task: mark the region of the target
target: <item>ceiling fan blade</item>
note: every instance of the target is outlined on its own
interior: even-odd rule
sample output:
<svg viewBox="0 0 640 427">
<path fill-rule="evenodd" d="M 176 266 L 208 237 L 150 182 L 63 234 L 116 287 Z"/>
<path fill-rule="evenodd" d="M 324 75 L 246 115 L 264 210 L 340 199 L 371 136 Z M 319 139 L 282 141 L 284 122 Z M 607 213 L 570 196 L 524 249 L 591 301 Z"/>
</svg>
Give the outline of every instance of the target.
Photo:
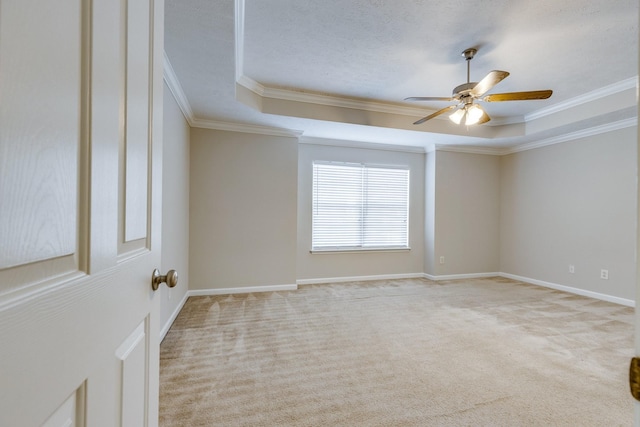
<svg viewBox="0 0 640 427">
<path fill-rule="evenodd" d="M 436 117 L 449 111 L 457 107 L 457 105 L 451 105 L 435 112 L 413 123 L 415 125 L 417 125 L 425 122 L 426 121 Z"/>
<path fill-rule="evenodd" d="M 549 98 L 552 94 L 552 90 L 540 90 L 538 91 L 514 92 L 488 95 L 481 99 L 484 101 L 493 102 L 509 101 L 524 100 L 528 100 L 545 99 Z"/>
<path fill-rule="evenodd" d="M 479 97 L 491 89 L 497 84 L 509 75 L 509 72 L 497 70 L 493 70 L 486 75 L 470 92 L 470 96 Z"/>
<path fill-rule="evenodd" d="M 403 100 L 407 101 L 453 101 L 454 99 L 450 97 L 408 97 Z"/>
</svg>

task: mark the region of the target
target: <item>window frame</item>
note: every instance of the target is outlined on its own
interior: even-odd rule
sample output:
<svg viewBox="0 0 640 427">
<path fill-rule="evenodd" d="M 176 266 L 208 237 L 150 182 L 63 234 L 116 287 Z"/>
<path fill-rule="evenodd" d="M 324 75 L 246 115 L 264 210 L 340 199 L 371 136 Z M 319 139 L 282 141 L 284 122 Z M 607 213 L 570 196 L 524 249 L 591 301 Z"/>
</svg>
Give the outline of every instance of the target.
<svg viewBox="0 0 640 427">
<path fill-rule="evenodd" d="M 411 250 L 410 244 L 410 220 L 411 196 L 410 192 L 411 184 L 411 169 L 408 165 L 335 161 L 315 160 L 312 163 L 311 230 L 311 246 L 310 253 L 315 254 L 348 253 L 393 252 L 406 252 Z M 404 211 L 406 215 L 403 220 L 404 226 L 405 241 L 400 245 L 386 245 L 383 243 L 371 245 L 366 244 L 366 212 L 370 210 L 372 204 L 369 199 L 361 201 L 359 208 L 362 213 L 362 218 L 361 231 L 359 239 L 359 245 L 326 245 L 314 246 L 315 240 L 317 195 L 316 166 L 326 165 L 340 167 L 358 168 L 368 177 L 369 170 L 374 169 L 392 170 L 395 171 L 400 170 L 406 172 L 406 199 Z M 363 182 L 361 190 L 365 198 L 371 191 L 372 187 L 367 180 L 367 184 Z"/>
</svg>

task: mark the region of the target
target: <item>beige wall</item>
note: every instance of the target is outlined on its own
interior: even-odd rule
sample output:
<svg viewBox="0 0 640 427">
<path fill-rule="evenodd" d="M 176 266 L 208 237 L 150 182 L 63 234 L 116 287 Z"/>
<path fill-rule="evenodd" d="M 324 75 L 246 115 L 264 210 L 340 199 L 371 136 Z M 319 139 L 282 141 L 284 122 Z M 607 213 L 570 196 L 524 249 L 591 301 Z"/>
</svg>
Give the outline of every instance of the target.
<svg viewBox="0 0 640 427">
<path fill-rule="evenodd" d="M 433 272 L 426 272 L 437 276 L 499 272 L 500 194 L 500 159 L 496 156 L 455 152 L 437 151 L 435 155 L 435 189 L 435 200 L 431 201 L 427 209 L 436 210 L 426 216 L 435 222 L 434 231 L 433 260 L 428 260 L 433 266 Z M 440 257 L 444 257 L 444 265 L 440 261 Z"/>
<path fill-rule="evenodd" d="M 195 290 L 296 284 L 297 171 L 298 138 L 280 137 L 193 128 L 191 132 L 191 187 L 190 216 L 190 289 Z"/>
<path fill-rule="evenodd" d="M 328 279 L 419 274 L 424 272 L 437 277 L 498 272 L 625 299 L 633 299 L 636 200 L 635 191 L 635 145 L 636 131 L 636 127 L 504 156 L 439 151 L 426 154 L 366 148 L 341 147 L 323 144 L 298 144 L 297 139 L 201 129 L 191 129 L 191 191 L 190 212 L 190 290 L 272 285 L 286 285 Z M 312 160 L 329 160 L 410 165 L 411 171 L 410 251 L 345 254 L 310 254 Z M 606 282 L 598 278 L 602 267 L 609 270 L 610 279 Z M 569 263 L 575 266 L 575 274 L 568 274 Z"/>
<path fill-rule="evenodd" d="M 424 200 L 425 194 L 424 153 L 416 153 L 364 148 L 341 147 L 326 145 L 300 144 L 299 150 L 298 197 L 298 219 L 297 278 L 302 281 L 307 280 L 386 275 L 420 274 L 424 272 Z M 326 254 L 311 254 L 312 188 L 312 164 L 314 160 L 356 162 L 401 165 L 407 165 L 410 169 L 410 211 L 409 215 L 410 251 L 392 252 L 342 253 Z"/>
<path fill-rule="evenodd" d="M 170 269 L 175 269 L 179 276 L 179 284 L 172 290 L 163 284 L 158 290 L 161 294 L 161 326 L 167 325 L 178 306 L 186 294 L 189 283 L 189 214 L 188 210 L 189 202 L 189 140 L 190 128 L 170 91 L 165 83 L 164 88 L 163 156 L 162 250 L 161 268 L 163 274 Z"/>
<path fill-rule="evenodd" d="M 635 277 L 636 177 L 636 126 L 616 131 L 502 157 L 501 196 L 501 271 L 511 274 L 625 299 L 635 299 Z M 609 280 L 600 279 L 600 269 L 609 269 Z M 569 274 L 569 264 L 575 265 L 575 274 Z"/>
</svg>

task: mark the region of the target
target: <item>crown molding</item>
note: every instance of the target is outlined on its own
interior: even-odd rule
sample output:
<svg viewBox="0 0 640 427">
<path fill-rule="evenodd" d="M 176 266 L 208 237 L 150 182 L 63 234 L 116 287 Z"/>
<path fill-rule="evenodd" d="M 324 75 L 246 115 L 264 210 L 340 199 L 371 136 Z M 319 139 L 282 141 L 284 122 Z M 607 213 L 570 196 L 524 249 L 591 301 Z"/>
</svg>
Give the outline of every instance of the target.
<svg viewBox="0 0 640 427">
<path fill-rule="evenodd" d="M 195 128 L 199 128 L 221 130 L 238 132 L 259 134 L 271 136 L 286 137 L 293 137 L 297 138 L 302 135 L 302 131 L 284 129 L 255 125 L 239 123 L 209 120 L 195 118 L 189 102 L 170 62 L 164 51 L 163 72 L 163 76 L 166 83 L 190 127 Z M 243 0 L 236 0 L 240 2 Z"/>
<path fill-rule="evenodd" d="M 302 135 L 302 131 L 264 126 L 241 123 L 199 119 L 194 119 L 191 126 L 197 128 L 247 133 L 257 134 L 269 136 L 286 137 L 298 138 Z"/>
<path fill-rule="evenodd" d="M 516 116 L 506 117 L 493 118 L 487 123 L 484 125 L 492 127 L 508 125 L 516 124 L 520 124 L 525 122 L 525 117 L 522 115 L 514 115 Z"/>
<path fill-rule="evenodd" d="M 426 153 L 441 151 L 492 155 L 502 156 L 535 149 L 558 144 L 610 132 L 638 125 L 638 119 L 635 117 L 630 118 L 569 133 L 513 147 L 501 148 L 470 146 L 463 146 L 439 144 L 431 144 L 425 150 Z"/>
<path fill-rule="evenodd" d="M 163 77 L 169 89 L 188 123 L 193 127 L 194 117 L 193 112 L 188 100 L 165 51 L 163 53 L 164 57 L 163 62 Z"/>
<path fill-rule="evenodd" d="M 424 154 L 425 150 L 422 146 L 411 146 L 388 144 L 354 140 L 345 140 L 327 139 L 325 138 L 302 136 L 299 141 L 300 144 L 329 146 L 365 149 L 370 149 L 386 151 L 402 152 Z"/>
<path fill-rule="evenodd" d="M 505 154 L 505 149 L 499 148 L 489 147 L 469 146 L 451 145 L 435 144 L 426 151 L 428 152 L 439 151 L 448 152 L 452 152 L 472 154 L 490 155 L 499 156 Z"/>
<path fill-rule="evenodd" d="M 242 86 L 253 92 L 261 97 L 265 97 L 265 92 L 268 91 L 266 87 L 252 79 L 244 75 L 242 75 L 237 78 L 236 82 Z"/>
<path fill-rule="evenodd" d="M 533 112 L 524 116 L 524 121 L 527 122 L 534 120 L 585 104 L 607 96 L 611 95 L 631 89 L 636 89 L 638 84 L 638 76 L 635 76 L 616 83 L 600 88 L 550 106 Z"/>
<path fill-rule="evenodd" d="M 534 149 L 588 137 L 593 136 L 626 128 L 636 126 L 638 121 L 637 117 L 630 118 L 585 129 L 549 138 L 534 142 L 521 145 L 511 148 L 505 150 L 504 154 L 510 154 Z"/>
<path fill-rule="evenodd" d="M 262 96 L 275 99 L 297 102 L 301 102 L 335 107 L 356 109 L 387 114 L 395 114 L 409 116 L 421 116 L 437 110 L 404 106 L 381 102 L 352 98 L 321 94 L 308 92 L 295 91 L 286 89 L 267 87 L 255 82 L 253 86 L 248 86 L 242 83 L 253 80 L 243 75 L 243 79 L 239 83 L 258 94 L 261 93 L 251 88 L 254 87 L 262 87 Z"/>
</svg>

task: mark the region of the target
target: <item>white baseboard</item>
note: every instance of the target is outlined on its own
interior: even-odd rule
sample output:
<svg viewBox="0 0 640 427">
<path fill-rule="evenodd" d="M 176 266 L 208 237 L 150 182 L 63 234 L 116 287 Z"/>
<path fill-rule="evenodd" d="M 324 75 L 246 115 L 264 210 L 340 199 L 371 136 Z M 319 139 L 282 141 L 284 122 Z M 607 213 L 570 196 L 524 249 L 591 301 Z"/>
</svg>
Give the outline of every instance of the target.
<svg viewBox="0 0 640 427">
<path fill-rule="evenodd" d="M 182 299 L 175 309 L 170 317 L 162 328 L 160 332 L 160 343 L 164 339 L 170 328 L 185 304 L 189 296 L 189 292 L 187 291 Z"/>
<path fill-rule="evenodd" d="M 297 284 L 293 284 L 289 285 L 277 285 L 255 286 L 245 287 L 223 288 L 214 288 L 199 290 L 192 290 L 188 291 L 188 296 L 205 296 L 218 295 L 235 294 L 259 292 L 265 292 L 286 291 L 297 290 Z"/>
<path fill-rule="evenodd" d="M 502 277 L 549 288 L 575 294 L 614 303 L 635 308 L 635 301 L 633 300 L 621 298 L 609 295 L 567 286 L 544 281 L 506 273 L 499 273 L 498 275 Z"/>
<path fill-rule="evenodd" d="M 366 276 L 355 276 L 343 277 L 325 278 L 303 279 L 298 280 L 295 282 L 299 285 L 319 284 L 326 283 L 335 283 L 350 282 L 363 281 L 386 280 L 397 279 L 420 278 L 424 278 L 424 273 L 405 273 L 401 274 L 374 275 Z"/>
<path fill-rule="evenodd" d="M 445 280 L 468 279 L 496 277 L 501 275 L 501 273 L 495 272 L 487 272 L 485 273 L 477 273 L 463 274 L 441 275 L 433 275 L 425 273 L 423 275 L 424 278 L 435 281 Z"/>
</svg>

